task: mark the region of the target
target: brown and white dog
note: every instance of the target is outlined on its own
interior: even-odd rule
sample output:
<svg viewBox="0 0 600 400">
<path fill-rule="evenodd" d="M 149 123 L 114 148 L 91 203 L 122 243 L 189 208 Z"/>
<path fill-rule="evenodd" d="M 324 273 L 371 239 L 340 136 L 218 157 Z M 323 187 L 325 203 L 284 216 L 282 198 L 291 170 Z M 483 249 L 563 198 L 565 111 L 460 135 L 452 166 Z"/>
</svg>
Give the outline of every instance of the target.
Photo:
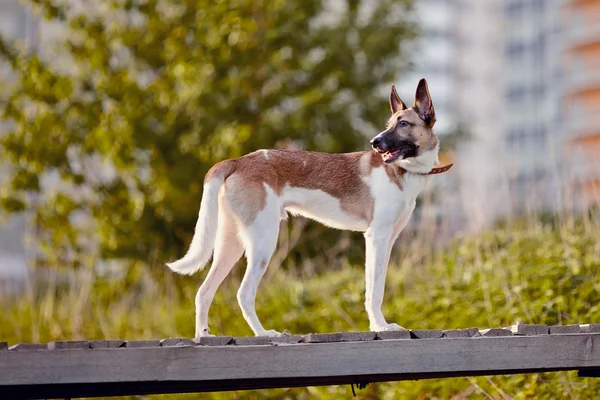
<svg viewBox="0 0 600 400">
<path fill-rule="evenodd" d="M 196 296 L 196 338 L 209 335 L 208 312 L 217 288 L 245 252 L 248 263 L 237 297 L 245 319 L 257 336 L 278 336 L 280 332 L 265 329 L 257 317 L 255 306 L 257 288 L 277 244 L 280 222 L 289 213 L 313 219 L 333 228 L 363 232 L 366 240 L 366 306 L 371 331 L 402 330 L 398 324 L 386 322 L 381 310 L 386 272 L 392 246 L 413 212 L 416 198 L 431 174 L 443 172 L 451 167 L 433 168 L 438 156 L 439 140 L 432 130 L 436 117 L 426 82 L 423 78 L 418 84 L 414 104 L 410 109 L 403 103 L 392 85 L 389 101 L 392 113 L 385 129 L 371 141 L 373 151 L 338 154 L 284 150 L 260 150 L 239 158 L 218 163 L 206 174 L 198 221 L 189 250 L 183 258 L 167 265 L 174 271 L 183 274 L 193 274 L 206 264 L 214 251 L 212 266 Z"/>
</svg>

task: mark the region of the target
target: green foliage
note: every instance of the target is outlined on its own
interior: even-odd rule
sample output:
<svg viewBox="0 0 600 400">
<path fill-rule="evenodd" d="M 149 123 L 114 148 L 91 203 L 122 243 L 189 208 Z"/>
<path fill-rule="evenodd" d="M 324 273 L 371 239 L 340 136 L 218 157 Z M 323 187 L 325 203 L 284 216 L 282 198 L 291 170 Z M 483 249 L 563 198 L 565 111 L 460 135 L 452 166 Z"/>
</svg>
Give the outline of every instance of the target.
<svg viewBox="0 0 600 400">
<path fill-rule="evenodd" d="M 11 162 L 7 186 L 0 191 L 0 207 L 7 212 L 33 210 L 35 234 L 52 252 L 41 252 L 38 264 L 71 266 L 81 264 L 84 255 L 96 250 L 103 259 L 117 258 L 156 265 L 181 256 L 191 239 L 201 196 L 203 175 L 218 161 L 291 140 L 307 149 L 333 152 L 356 151 L 369 143 L 361 130 L 370 123 L 382 124 L 388 112 L 381 84 L 389 85 L 402 67 L 400 57 L 403 40 L 413 37 L 414 28 L 404 17 L 411 0 L 339 1 L 336 11 L 326 10 L 320 0 L 253 1 L 165 0 L 87 2 L 90 12 L 82 14 L 57 0 L 30 0 L 32 7 L 70 30 L 55 57 L 69 66 L 64 72 L 35 54 L 26 54 L 0 39 L 0 55 L 16 73 L 17 81 L 3 101 L 3 118 L 12 121 L 14 128 L 0 140 L 4 159 Z M 72 224 L 74 219 L 87 217 L 91 224 Z M 371 14 L 358 13 L 368 2 Z M 312 245 L 331 246 L 331 240 Z"/>
<path fill-rule="evenodd" d="M 498 229 L 456 241 L 442 251 L 428 251 L 425 246 L 415 246 L 417 254 L 402 254 L 402 263 L 389 265 L 384 313 L 389 319 L 409 328 L 437 328 L 500 327 L 516 323 L 574 324 L 600 321 L 600 226 L 596 220 L 555 220 L 551 223 L 536 222 L 507 224 Z M 173 282 L 171 273 L 167 272 L 158 280 L 141 268 L 131 288 L 124 290 L 120 279 L 73 279 L 70 286 L 54 284 L 28 291 L 27 295 L 5 300 L 0 318 L 0 339 L 10 342 L 116 338 L 133 339 L 190 336 L 194 333 L 193 302 L 196 286 L 185 287 L 182 293 Z M 362 269 L 347 268 L 313 277 L 299 277 L 280 270 L 269 282 L 263 282 L 258 297 L 258 313 L 265 327 L 279 330 L 288 329 L 293 333 L 350 331 L 369 329 L 363 305 L 364 278 Z M 600 384 L 597 380 L 578 378 L 574 372 L 428 380 L 368 385 L 367 389 L 358 392 L 360 397 L 369 399 L 426 398 L 483 398 L 488 397 L 521 399 L 594 398 Z M 211 329 L 216 334 L 251 335 L 234 297 L 240 281 L 231 276 L 217 293 L 210 317 Z M 212 394 L 207 394 L 204 398 L 270 398 L 274 399 L 347 398 L 351 395 L 349 386 Z M 167 397 L 194 398 L 198 395 Z"/>
</svg>

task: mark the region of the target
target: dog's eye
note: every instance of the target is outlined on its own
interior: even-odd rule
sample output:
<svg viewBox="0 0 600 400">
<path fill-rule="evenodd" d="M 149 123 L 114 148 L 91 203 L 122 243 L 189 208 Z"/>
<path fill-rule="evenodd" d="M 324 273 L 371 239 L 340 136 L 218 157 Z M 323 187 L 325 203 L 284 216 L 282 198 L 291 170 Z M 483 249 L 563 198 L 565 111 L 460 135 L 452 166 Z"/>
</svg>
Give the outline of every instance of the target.
<svg viewBox="0 0 600 400">
<path fill-rule="evenodd" d="M 398 123 L 398 124 L 400 127 L 404 127 L 409 126 L 409 123 L 408 122 L 404 120 L 400 120 Z"/>
</svg>

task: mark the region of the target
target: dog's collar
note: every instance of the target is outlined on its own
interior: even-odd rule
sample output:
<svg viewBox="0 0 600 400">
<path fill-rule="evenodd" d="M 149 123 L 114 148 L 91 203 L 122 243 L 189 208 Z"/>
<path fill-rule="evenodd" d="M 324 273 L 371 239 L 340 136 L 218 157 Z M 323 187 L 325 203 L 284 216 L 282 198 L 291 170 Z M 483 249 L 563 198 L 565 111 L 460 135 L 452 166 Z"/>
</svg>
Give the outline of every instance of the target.
<svg viewBox="0 0 600 400">
<path fill-rule="evenodd" d="M 429 175 L 440 174 L 445 172 L 449 170 L 453 165 L 453 163 L 447 165 L 446 166 L 433 168 L 430 172 L 426 173 L 421 173 L 421 175 Z"/>
</svg>

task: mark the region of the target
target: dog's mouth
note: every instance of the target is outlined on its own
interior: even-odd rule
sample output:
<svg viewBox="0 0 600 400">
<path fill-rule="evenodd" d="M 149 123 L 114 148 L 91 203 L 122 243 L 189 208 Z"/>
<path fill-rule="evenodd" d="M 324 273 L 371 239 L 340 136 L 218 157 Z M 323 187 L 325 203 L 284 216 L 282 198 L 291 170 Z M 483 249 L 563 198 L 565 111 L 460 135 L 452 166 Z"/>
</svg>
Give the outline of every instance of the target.
<svg viewBox="0 0 600 400">
<path fill-rule="evenodd" d="M 416 157 L 418 154 L 418 146 L 411 142 L 406 141 L 400 144 L 400 146 L 388 150 L 376 149 L 381 155 L 384 163 L 388 164 L 393 162 L 399 159 L 404 159 L 412 157 Z"/>
<path fill-rule="evenodd" d="M 397 149 L 393 150 L 387 151 L 381 154 L 384 162 L 386 163 L 390 163 L 395 161 L 401 157 L 402 153 L 402 149 Z"/>
</svg>

